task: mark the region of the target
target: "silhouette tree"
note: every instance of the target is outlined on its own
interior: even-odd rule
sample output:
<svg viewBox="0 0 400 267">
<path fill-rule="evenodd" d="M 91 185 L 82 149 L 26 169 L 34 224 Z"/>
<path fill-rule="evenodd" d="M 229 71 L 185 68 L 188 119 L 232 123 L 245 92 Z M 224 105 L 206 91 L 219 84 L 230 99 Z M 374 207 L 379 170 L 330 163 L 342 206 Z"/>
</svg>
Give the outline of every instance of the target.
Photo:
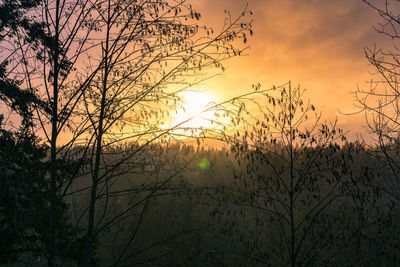
<svg viewBox="0 0 400 267">
<path fill-rule="evenodd" d="M 400 124 L 399 117 L 399 60 L 398 47 L 395 45 L 399 37 L 398 31 L 400 24 L 398 17 L 399 13 L 396 7 L 396 1 L 385 1 L 381 3 L 375 3 L 365 0 L 363 2 L 379 14 L 382 22 L 374 27 L 376 31 L 386 38 L 390 38 L 394 43 L 394 48 L 390 50 L 374 47 L 365 49 L 365 56 L 369 62 L 372 69 L 372 80 L 369 84 L 369 88 L 358 88 L 355 94 L 356 104 L 360 111 L 365 113 L 367 127 L 374 146 L 376 143 L 376 148 L 372 156 L 382 160 L 379 177 L 375 182 L 381 193 L 384 204 L 382 204 L 376 219 L 377 223 L 388 238 L 380 244 L 386 248 L 383 253 L 389 260 L 388 262 L 393 265 L 397 265 L 400 261 L 398 250 L 395 244 L 399 242 L 397 226 L 399 222 L 397 215 L 399 213 L 400 187 L 399 173 L 400 169 L 399 146 L 399 129 Z"/>
<path fill-rule="evenodd" d="M 33 261 L 39 261 L 40 257 L 46 255 L 46 241 L 48 234 L 48 224 L 46 220 L 46 210 L 50 202 L 48 184 L 45 178 L 48 166 L 45 162 L 47 147 L 41 143 L 35 132 L 34 109 L 40 110 L 44 113 L 49 113 L 48 103 L 42 101 L 32 86 L 28 83 L 24 84 L 23 78 L 17 70 L 23 65 L 23 58 L 13 57 L 13 53 L 17 53 L 23 49 L 21 45 L 22 35 L 25 46 L 31 46 L 35 48 L 40 45 L 47 45 L 44 25 L 28 15 L 35 11 L 43 2 L 36 0 L 22 0 L 20 1 L 3 1 L 0 5 L 0 42 L 3 48 L 0 61 L 0 99 L 4 105 L 1 105 L 1 110 L 8 116 L 0 115 L 0 165 L 2 175 L 0 185 L 2 191 L 0 204 L 2 228 L 1 249 L 0 262 L 29 264 Z M 64 223 L 59 230 L 62 234 L 62 238 L 59 243 L 65 245 L 73 234 L 71 225 Z M 61 201 L 58 210 L 60 218 L 66 221 L 68 217 L 65 213 L 67 206 Z M 77 250 L 75 252 L 80 250 L 78 244 L 74 242 Z M 9 55 L 6 51 L 11 51 Z"/>
<path fill-rule="evenodd" d="M 65 222 L 59 211 L 67 197 L 72 201 L 76 192 L 89 192 L 89 204 L 73 223 L 75 231 L 85 223 L 86 257 L 81 259 L 88 266 L 93 265 L 93 246 L 99 233 L 108 227 L 115 219 L 104 222 L 105 214 L 96 217 L 96 203 L 102 197 L 106 203 L 110 196 L 110 185 L 113 179 L 129 171 L 129 163 L 148 145 L 170 133 L 172 128 L 162 129 L 163 122 L 161 118 L 168 116 L 168 112 L 173 111 L 180 100 L 176 93 L 185 89 L 214 74 L 211 69 L 223 68 L 221 63 L 228 58 L 239 55 L 244 51 L 233 46 L 235 39 L 247 40 L 247 34 L 252 34 L 250 22 L 245 21 L 250 12 L 246 9 L 236 18 L 232 18 L 228 11 L 223 29 L 218 32 L 207 26 L 202 27 L 198 25 L 201 15 L 186 1 L 124 1 L 120 0 L 106 1 L 91 1 L 45 0 L 30 11 L 20 15 L 30 19 L 37 26 L 31 31 L 20 32 L 10 39 L 10 53 L 4 56 L 15 65 L 7 67 L 8 74 L 25 81 L 20 86 L 35 92 L 42 105 L 34 107 L 32 120 L 40 126 L 35 129 L 49 147 L 49 163 L 46 178 L 49 182 L 48 235 L 46 241 L 48 265 L 55 266 L 62 264 L 73 247 L 71 242 L 62 246 L 58 244 L 62 234 L 59 229 Z M 110 148 L 124 143 L 131 142 L 137 145 L 133 150 L 117 159 L 110 156 L 105 164 L 105 151 L 114 151 Z M 90 187 L 80 187 L 86 180 L 87 175 L 91 176 Z M 31 32 L 39 36 L 40 41 L 31 42 Z M 65 164 L 72 167 L 65 173 Z M 77 190 L 71 188 L 79 183 Z"/>
<path fill-rule="evenodd" d="M 378 143 L 382 156 L 386 158 L 387 166 L 392 173 L 391 178 L 386 179 L 386 194 L 398 202 L 400 200 L 399 191 L 399 160 L 395 154 L 398 149 L 399 117 L 399 85 L 398 81 L 399 75 L 399 60 L 396 46 L 393 51 L 386 51 L 376 47 L 365 49 L 365 55 L 371 66 L 375 72 L 373 75 L 374 79 L 370 84 L 369 89 L 363 89 L 359 88 L 356 92 L 356 98 L 358 106 L 366 113 L 366 122 L 371 134 L 376 137 L 375 141 Z M 400 21 L 397 19 L 395 11 L 392 7 L 393 1 L 387 1 L 381 6 L 376 5 L 368 1 L 363 1 L 373 9 L 378 12 L 383 21 L 374 28 L 377 32 L 396 41 L 399 37 L 397 30 L 400 25 Z"/>
<path fill-rule="evenodd" d="M 198 21 L 201 15 L 185 3 L 171 6 L 168 2 L 162 1 L 156 4 L 146 1 L 139 5 L 131 1 L 108 1 L 102 8 L 98 6 L 99 14 L 106 14 L 96 22 L 99 28 L 103 29 L 103 34 L 100 60 L 104 62 L 104 67 L 93 80 L 90 91 L 83 95 L 85 108 L 93 133 L 93 145 L 91 201 L 89 209 L 88 237 L 93 242 L 95 223 L 94 214 L 98 196 L 97 189 L 100 184 L 107 183 L 114 178 L 117 169 L 121 172 L 120 165 L 124 165 L 138 153 L 155 140 L 162 138 L 172 131 L 162 127 L 169 112 L 175 109 L 179 99 L 176 94 L 191 85 L 197 83 L 195 75 L 202 71 L 221 65 L 222 61 L 242 52 L 231 46 L 231 41 L 235 38 L 232 34 L 242 34 L 250 29 L 250 24 L 243 24 L 241 20 L 247 10 L 235 20 L 228 20 L 221 33 L 212 34 L 212 28 L 205 28 L 207 32 L 201 33 L 198 25 L 184 22 L 189 20 Z M 112 144 L 116 145 L 128 141 L 141 145 L 113 162 L 110 157 L 106 165 L 101 166 L 104 150 Z M 106 196 L 110 192 L 103 192 Z"/>
<path fill-rule="evenodd" d="M 334 246 L 336 234 L 340 232 L 340 207 L 348 189 L 347 176 L 349 169 L 348 162 L 350 155 L 340 148 L 336 141 L 345 139 L 342 130 L 336 128 L 335 122 L 331 125 L 320 123 L 320 116 L 313 105 L 303 100 L 304 90 L 289 83 L 283 86 L 263 91 L 258 84 L 255 88 L 259 93 L 257 97 L 238 99 L 234 102 L 238 112 L 236 122 L 240 126 L 233 136 L 227 138 L 237 161 L 237 166 L 234 175 L 234 184 L 226 184 L 218 188 L 217 194 L 220 205 L 216 210 L 217 214 L 226 214 L 227 222 L 224 229 L 229 235 L 234 234 L 236 230 L 245 228 L 246 232 L 238 236 L 238 248 L 232 248 L 233 253 L 246 259 L 254 264 L 277 266 L 310 266 L 327 264 L 339 248 Z"/>
<path fill-rule="evenodd" d="M 39 0 L 23 0 L 19 1 L 3 1 L 0 7 L 0 43 L 6 48 L 12 46 L 11 41 L 23 32 L 26 38 L 26 42 L 34 45 L 42 41 L 44 36 L 44 31 L 43 26 L 25 15 L 27 13 L 38 7 L 42 1 Z M 23 123 L 22 127 L 26 127 L 32 123 L 32 106 L 36 106 L 43 109 L 45 106 L 35 94 L 33 87 L 21 88 L 20 86 L 23 82 L 21 77 L 15 75 L 12 71 L 6 69 L 12 69 L 21 62 L 13 62 L 7 53 L 3 53 L 0 64 L 0 100 L 13 111 L 18 113 L 22 117 Z M 2 123 L 8 123 L 4 121 Z"/>
</svg>

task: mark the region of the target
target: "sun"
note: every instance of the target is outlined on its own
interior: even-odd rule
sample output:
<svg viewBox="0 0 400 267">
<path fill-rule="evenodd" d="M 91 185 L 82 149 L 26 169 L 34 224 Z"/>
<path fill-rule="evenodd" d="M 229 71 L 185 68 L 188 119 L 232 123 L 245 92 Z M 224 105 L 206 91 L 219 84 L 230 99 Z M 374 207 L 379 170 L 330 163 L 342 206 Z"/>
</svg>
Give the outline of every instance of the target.
<svg viewBox="0 0 400 267">
<path fill-rule="evenodd" d="M 171 126 L 177 126 L 178 129 L 192 129 L 196 131 L 213 127 L 213 122 L 215 119 L 215 111 L 211 110 L 214 105 L 215 107 L 215 98 L 207 92 L 193 91 L 184 91 L 180 96 L 183 101 L 182 108 L 178 109 Z"/>
</svg>

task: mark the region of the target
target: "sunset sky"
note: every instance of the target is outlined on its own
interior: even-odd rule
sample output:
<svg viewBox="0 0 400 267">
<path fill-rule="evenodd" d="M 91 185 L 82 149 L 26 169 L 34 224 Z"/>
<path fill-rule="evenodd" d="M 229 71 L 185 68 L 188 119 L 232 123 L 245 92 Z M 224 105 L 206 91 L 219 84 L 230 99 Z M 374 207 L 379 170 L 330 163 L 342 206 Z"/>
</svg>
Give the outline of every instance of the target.
<svg viewBox="0 0 400 267">
<path fill-rule="evenodd" d="M 368 72 L 372 70 L 364 56 L 364 48 L 373 46 L 391 48 L 394 42 L 374 31 L 373 26 L 379 23 L 380 19 L 377 13 L 360 0 L 337 0 L 333 1 L 319 0 L 308 0 L 304 1 L 284 0 L 277 1 L 271 0 L 195 0 L 193 6 L 202 13 L 203 23 L 213 25 L 216 30 L 223 24 L 224 10 L 228 9 L 233 14 L 239 14 L 247 2 L 253 13 L 254 22 L 253 27 L 255 33 L 248 43 L 251 49 L 247 51 L 248 56 L 233 59 L 225 64 L 227 70 L 224 74 L 206 83 L 204 87 L 220 97 L 225 98 L 251 89 L 251 85 L 260 82 L 265 89 L 273 85 L 279 85 L 291 80 L 294 85 L 300 85 L 307 89 L 308 95 L 316 106 L 323 111 L 324 117 L 328 120 L 333 120 L 338 115 L 341 128 L 351 130 L 350 136 L 362 131 L 363 116 L 342 116 L 339 111 L 348 113 L 355 111 L 353 93 L 357 87 L 368 87 L 367 81 L 372 79 L 372 75 Z"/>
</svg>

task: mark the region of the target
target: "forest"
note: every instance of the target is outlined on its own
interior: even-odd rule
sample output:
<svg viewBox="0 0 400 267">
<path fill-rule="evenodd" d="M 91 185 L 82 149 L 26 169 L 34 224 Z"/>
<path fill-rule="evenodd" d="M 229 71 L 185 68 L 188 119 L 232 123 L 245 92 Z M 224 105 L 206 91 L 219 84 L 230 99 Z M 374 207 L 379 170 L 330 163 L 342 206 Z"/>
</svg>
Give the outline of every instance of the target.
<svg viewBox="0 0 400 267">
<path fill-rule="evenodd" d="M 0 266 L 324 266 L 400 266 L 400 56 L 396 45 L 400 36 L 400 10 L 394 1 L 358 0 L 382 21 L 373 28 L 378 35 L 393 41 L 392 51 L 377 47 L 365 48 L 365 59 L 375 72 L 367 88 L 354 88 L 354 106 L 357 114 L 363 114 L 365 136 L 350 140 L 347 129 L 342 129 L 340 122 L 351 116 L 347 114 L 332 120 L 326 119 L 323 104 L 312 102 L 312 92 L 287 78 L 286 83 L 266 86 L 257 81 L 249 88 L 232 97 L 216 101 L 195 89 L 212 78 L 223 76 L 231 61 L 251 53 L 249 42 L 258 33 L 254 29 L 255 18 L 251 4 L 245 4 L 239 12 L 226 10 L 221 18 L 222 27 L 215 27 L 202 20 L 203 15 L 196 8 L 200 1 L 178 0 L 0 0 Z"/>
</svg>

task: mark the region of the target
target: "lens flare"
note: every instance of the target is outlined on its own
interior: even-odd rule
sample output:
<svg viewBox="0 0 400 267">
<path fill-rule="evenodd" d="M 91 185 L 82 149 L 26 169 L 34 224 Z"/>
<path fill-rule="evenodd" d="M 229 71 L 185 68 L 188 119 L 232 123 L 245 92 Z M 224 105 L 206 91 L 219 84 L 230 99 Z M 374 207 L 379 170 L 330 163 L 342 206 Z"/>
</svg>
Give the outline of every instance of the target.
<svg viewBox="0 0 400 267">
<path fill-rule="evenodd" d="M 207 159 L 205 158 L 201 160 L 199 164 L 199 167 L 202 169 L 208 169 L 210 165 L 210 161 Z"/>
</svg>

